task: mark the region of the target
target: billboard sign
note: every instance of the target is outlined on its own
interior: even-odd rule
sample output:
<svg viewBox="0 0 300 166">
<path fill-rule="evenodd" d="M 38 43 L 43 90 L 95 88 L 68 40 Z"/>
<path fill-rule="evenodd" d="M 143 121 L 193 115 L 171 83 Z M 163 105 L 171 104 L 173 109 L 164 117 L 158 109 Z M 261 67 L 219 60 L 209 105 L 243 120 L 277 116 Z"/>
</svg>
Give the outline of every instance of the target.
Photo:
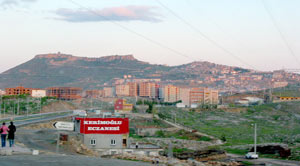
<svg viewBox="0 0 300 166">
<path fill-rule="evenodd" d="M 85 134 L 125 134 L 129 133 L 129 119 L 127 118 L 76 118 L 76 120 L 80 120 L 80 133 Z"/>
</svg>

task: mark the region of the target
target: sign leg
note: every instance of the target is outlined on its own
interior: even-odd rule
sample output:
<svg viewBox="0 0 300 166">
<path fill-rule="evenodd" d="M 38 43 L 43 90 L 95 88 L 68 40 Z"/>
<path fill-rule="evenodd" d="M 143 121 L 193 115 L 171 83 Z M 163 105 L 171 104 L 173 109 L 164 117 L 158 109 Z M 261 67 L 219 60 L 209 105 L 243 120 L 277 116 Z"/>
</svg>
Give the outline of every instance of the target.
<svg viewBox="0 0 300 166">
<path fill-rule="evenodd" d="M 60 132 L 58 131 L 57 139 L 56 152 L 57 153 L 59 153 L 59 146 L 60 136 Z"/>
</svg>

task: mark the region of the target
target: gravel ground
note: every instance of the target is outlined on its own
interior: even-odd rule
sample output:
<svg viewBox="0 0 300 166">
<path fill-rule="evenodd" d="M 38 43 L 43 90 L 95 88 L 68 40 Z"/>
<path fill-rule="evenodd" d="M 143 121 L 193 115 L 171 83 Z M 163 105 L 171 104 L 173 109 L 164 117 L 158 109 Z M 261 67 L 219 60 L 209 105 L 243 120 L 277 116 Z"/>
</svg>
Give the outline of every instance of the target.
<svg viewBox="0 0 300 166">
<path fill-rule="evenodd" d="M 57 166 L 150 166 L 151 164 L 140 162 L 130 161 L 111 159 L 106 159 L 95 157 L 91 157 L 75 155 L 40 155 L 36 156 L 28 155 L 16 155 L 12 156 L 1 156 L 0 159 L 0 165 L 3 166 Z"/>
</svg>

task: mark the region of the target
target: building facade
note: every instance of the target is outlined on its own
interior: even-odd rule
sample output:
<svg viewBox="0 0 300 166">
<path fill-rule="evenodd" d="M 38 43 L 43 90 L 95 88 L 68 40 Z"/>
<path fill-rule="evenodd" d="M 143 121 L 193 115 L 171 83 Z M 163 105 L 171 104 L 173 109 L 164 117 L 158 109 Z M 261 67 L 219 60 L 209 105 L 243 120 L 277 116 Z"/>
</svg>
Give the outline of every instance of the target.
<svg viewBox="0 0 300 166">
<path fill-rule="evenodd" d="M 31 96 L 35 98 L 39 98 L 46 97 L 46 90 L 38 89 L 32 89 Z"/>
<path fill-rule="evenodd" d="M 129 85 L 125 84 L 126 85 L 122 84 L 120 85 L 116 85 L 116 95 L 119 97 L 125 96 L 129 96 L 129 91 L 130 93 L 129 89 L 130 91 L 129 87 L 130 89 Z"/>
<path fill-rule="evenodd" d="M 180 100 L 180 93 L 179 88 L 173 85 L 168 85 L 164 86 L 164 102 L 175 102 Z"/>
<path fill-rule="evenodd" d="M 139 88 L 138 83 L 134 82 L 128 82 L 127 84 L 129 87 L 129 96 L 133 97 L 137 97 L 139 94 Z"/>
<path fill-rule="evenodd" d="M 55 97 L 62 100 L 71 100 L 80 99 L 82 94 L 82 88 L 74 87 L 50 87 L 46 89 L 47 91 L 47 96 L 51 97 Z"/>
<path fill-rule="evenodd" d="M 115 91 L 114 87 L 105 87 L 103 88 L 104 92 L 104 97 L 114 97 L 115 95 Z"/>
<path fill-rule="evenodd" d="M 213 105 L 218 104 L 219 101 L 218 96 L 218 92 L 219 91 L 206 88 L 181 88 L 180 91 L 180 98 L 182 101 L 182 103 L 188 106 L 194 105 L 213 104 Z"/>
<path fill-rule="evenodd" d="M 100 149 L 124 149 L 128 147 L 129 124 L 129 119 L 127 118 L 76 118 L 76 123 L 79 123 L 79 129 L 80 133 L 83 134 L 83 142 L 88 148 L 93 149 L 100 151 L 102 150 Z M 75 126 L 78 126 L 78 124 L 75 124 Z"/>
<path fill-rule="evenodd" d="M 25 88 L 21 86 L 13 88 L 6 88 L 5 91 L 6 95 L 21 95 L 26 94 L 31 95 L 32 89 L 30 88 Z"/>
<path fill-rule="evenodd" d="M 85 93 L 85 97 L 90 98 L 97 98 L 104 97 L 104 92 L 105 94 L 104 90 L 86 90 Z"/>
<path fill-rule="evenodd" d="M 124 111 L 129 112 L 127 111 L 132 111 L 133 107 L 133 104 L 128 104 L 125 99 L 117 99 L 115 102 L 114 106 L 114 110 L 117 111 Z"/>
<path fill-rule="evenodd" d="M 137 85 L 139 85 L 139 96 L 141 97 L 156 98 L 158 97 L 159 86 L 158 85 L 156 82 L 141 82 Z"/>
<path fill-rule="evenodd" d="M 6 92 L 0 89 L 0 93 L 1 97 L 2 95 L 6 95 Z"/>
</svg>

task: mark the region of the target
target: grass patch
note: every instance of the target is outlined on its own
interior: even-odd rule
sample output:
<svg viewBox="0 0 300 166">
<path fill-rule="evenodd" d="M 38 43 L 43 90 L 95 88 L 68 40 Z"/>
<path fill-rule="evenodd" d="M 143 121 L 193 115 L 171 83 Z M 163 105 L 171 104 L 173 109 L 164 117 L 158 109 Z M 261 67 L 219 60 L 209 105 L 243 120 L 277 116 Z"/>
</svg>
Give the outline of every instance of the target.
<svg viewBox="0 0 300 166">
<path fill-rule="evenodd" d="M 288 102 L 286 103 L 274 103 L 255 106 L 248 107 L 247 111 L 239 113 L 226 112 L 222 110 L 204 111 L 198 112 L 188 111 L 178 108 L 172 108 L 164 107 L 158 108 L 160 117 L 173 122 L 172 115 L 176 114 L 176 122 L 182 125 L 196 130 L 226 141 L 226 146 L 253 144 L 253 139 L 254 129 L 252 124 L 257 123 L 257 132 L 258 136 L 257 138 L 258 144 L 263 143 L 282 143 L 289 144 L 295 142 L 295 136 L 300 133 L 295 131 L 300 131 L 300 123 L 299 119 L 300 111 L 300 102 Z"/>
<path fill-rule="evenodd" d="M 188 152 L 192 152 L 194 151 L 186 148 L 173 148 L 173 153 L 179 153 Z"/>
<path fill-rule="evenodd" d="M 213 140 L 209 137 L 205 136 L 201 136 L 198 140 L 199 141 L 210 141 Z"/>
<path fill-rule="evenodd" d="M 247 161 L 241 161 L 242 164 L 246 166 L 250 166 L 254 165 L 254 163 Z"/>
<path fill-rule="evenodd" d="M 187 140 L 205 141 L 211 141 L 211 138 L 204 136 L 199 136 L 193 133 L 185 131 L 186 130 L 180 130 L 173 132 L 169 132 L 161 130 L 160 130 L 156 132 L 154 137 L 165 138 L 173 138 Z"/>
<path fill-rule="evenodd" d="M 236 154 L 240 155 L 244 155 L 248 153 L 248 150 L 243 149 L 239 149 L 225 148 L 224 150 L 228 153 Z"/>
</svg>

